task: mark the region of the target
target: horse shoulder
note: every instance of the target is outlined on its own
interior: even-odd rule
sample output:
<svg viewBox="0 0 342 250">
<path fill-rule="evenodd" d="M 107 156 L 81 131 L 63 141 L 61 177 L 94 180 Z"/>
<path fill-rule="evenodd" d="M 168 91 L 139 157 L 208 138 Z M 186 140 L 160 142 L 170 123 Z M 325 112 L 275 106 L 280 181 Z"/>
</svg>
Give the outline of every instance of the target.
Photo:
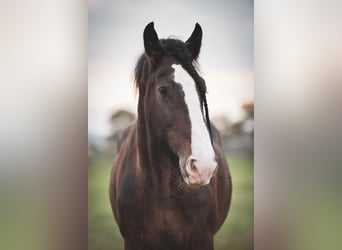
<svg viewBox="0 0 342 250">
<path fill-rule="evenodd" d="M 224 221 L 228 213 L 231 201 L 232 193 L 232 182 L 228 164 L 222 145 L 219 132 L 216 127 L 212 123 L 212 133 L 214 150 L 216 154 L 218 162 L 218 167 L 217 172 L 212 183 L 212 186 L 214 190 L 216 203 L 215 216 L 217 218 L 215 227 L 214 228 L 215 233 L 220 228 Z"/>
<path fill-rule="evenodd" d="M 110 188 L 110 199 L 112 208 L 115 218 L 118 223 L 120 230 L 124 231 L 122 228 L 124 225 L 127 218 L 126 214 L 133 211 L 132 207 L 136 206 L 137 192 L 137 186 L 136 188 L 137 180 L 135 174 L 135 169 L 137 162 L 137 154 L 135 136 L 135 124 L 133 124 L 126 129 L 119 143 L 119 147 L 116 158 L 113 165 L 111 173 Z"/>
</svg>

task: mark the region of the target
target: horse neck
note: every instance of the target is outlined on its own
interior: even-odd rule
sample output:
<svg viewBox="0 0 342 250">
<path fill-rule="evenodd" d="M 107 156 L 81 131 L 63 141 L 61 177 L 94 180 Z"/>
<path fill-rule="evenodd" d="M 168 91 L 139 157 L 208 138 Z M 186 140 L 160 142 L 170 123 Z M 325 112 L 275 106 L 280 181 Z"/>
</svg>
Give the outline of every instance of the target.
<svg viewBox="0 0 342 250">
<path fill-rule="evenodd" d="M 179 171 L 179 160 L 177 155 L 175 155 L 164 140 L 157 139 L 153 134 L 152 128 L 148 121 L 144 111 L 144 103 L 142 99 L 143 95 L 139 95 L 138 110 L 138 116 L 136 130 L 136 137 L 138 157 L 138 163 L 137 165 L 143 176 L 141 179 L 144 183 L 150 187 L 151 192 L 155 191 L 156 197 L 167 198 L 175 194 L 179 195 L 183 194 L 186 189 L 182 183 L 184 182 Z"/>
<path fill-rule="evenodd" d="M 158 174 L 160 172 L 167 172 L 167 169 L 172 169 L 173 165 L 178 164 L 177 156 L 173 153 L 164 140 L 159 139 L 153 135 L 151 130 L 151 126 L 149 125 L 147 117 L 145 117 L 143 103 L 139 100 L 138 108 L 137 131 L 137 148 L 139 156 L 140 166 L 147 172 L 153 172 Z"/>
</svg>

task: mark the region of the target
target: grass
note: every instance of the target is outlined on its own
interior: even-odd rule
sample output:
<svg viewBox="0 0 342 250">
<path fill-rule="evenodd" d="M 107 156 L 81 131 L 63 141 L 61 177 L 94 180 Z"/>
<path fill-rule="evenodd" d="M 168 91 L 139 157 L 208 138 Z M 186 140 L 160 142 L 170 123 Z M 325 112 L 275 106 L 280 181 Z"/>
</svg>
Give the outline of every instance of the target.
<svg viewBox="0 0 342 250">
<path fill-rule="evenodd" d="M 233 185 L 233 196 L 229 214 L 224 224 L 215 237 L 215 250 L 221 250 L 229 249 L 242 250 L 253 249 L 254 208 L 253 181 L 253 158 L 245 157 L 229 157 L 228 161 L 232 177 Z M 89 163 L 88 176 L 88 250 L 123 250 L 123 241 L 111 211 L 108 192 L 109 186 L 109 177 L 111 166 L 111 161 L 100 160 Z"/>
</svg>

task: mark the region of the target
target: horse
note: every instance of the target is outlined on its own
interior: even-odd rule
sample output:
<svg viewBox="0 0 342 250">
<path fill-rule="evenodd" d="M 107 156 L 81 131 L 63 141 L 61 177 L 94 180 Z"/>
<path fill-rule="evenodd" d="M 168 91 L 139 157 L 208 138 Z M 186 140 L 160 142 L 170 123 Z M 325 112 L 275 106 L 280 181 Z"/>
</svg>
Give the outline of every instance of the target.
<svg viewBox="0 0 342 250">
<path fill-rule="evenodd" d="M 219 132 L 210 121 L 206 96 L 206 83 L 200 75 L 197 61 L 202 43 L 202 27 L 197 23 L 189 39 L 184 42 L 174 38 L 159 39 L 152 21 L 144 29 L 143 36 L 145 52 L 138 59 L 135 69 L 135 86 L 138 91 L 137 120 L 125 130 L 119 144 L 116 157 L 111 171 L 110 184 L 110 200 L 114 216 L 124 241 L 124 250 L 214 250 L 214 236 L 225 220 L 231 203 L 232 183 L 228 166 L 221 144 Z"/>
</svg>

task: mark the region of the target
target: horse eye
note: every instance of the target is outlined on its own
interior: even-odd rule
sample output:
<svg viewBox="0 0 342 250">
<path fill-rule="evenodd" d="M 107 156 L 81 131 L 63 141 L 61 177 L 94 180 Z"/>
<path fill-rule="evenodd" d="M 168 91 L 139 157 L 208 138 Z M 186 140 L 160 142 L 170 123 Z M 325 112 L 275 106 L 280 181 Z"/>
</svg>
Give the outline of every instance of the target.
<svg viewBox="0 0 342 250">
<path fill-rule="evenodd" d="M 167 88 L 165 87 L 159 87 L 158 90 L 161 95 L 164 96 L 167 94 Z"/>
</svg>

